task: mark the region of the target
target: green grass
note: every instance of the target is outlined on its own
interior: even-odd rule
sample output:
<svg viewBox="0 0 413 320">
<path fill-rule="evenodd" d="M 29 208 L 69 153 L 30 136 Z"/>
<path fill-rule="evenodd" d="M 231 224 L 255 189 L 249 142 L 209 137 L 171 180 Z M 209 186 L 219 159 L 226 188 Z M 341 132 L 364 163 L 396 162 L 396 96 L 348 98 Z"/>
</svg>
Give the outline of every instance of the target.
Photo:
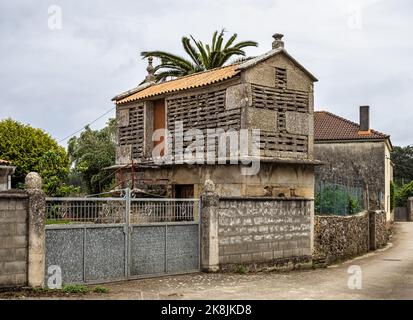
<svg viewBox="0 0 413 320">
<path fill-rule="evenodd" d="M 47 225 L 52 225 L 65 224 L 69 224 L 72 222 L 69 220 L 51 220 L 47 219 L 45 223 Z"/>
<path fill-rule="evenodd" d="M 105 287 L 101 286 L 96 286 L 93 290 L 94 293 L 103 293 L 105 294 L 109 292 L 109 289 Z"/>
<path fill-rule="evenodd" d="M 63 292 L 70 294 L 86 294 L 90 292 L 90 290 L 87 286 L 83 285 L 64 285 L 62 289 Z"/>
<path fill-rule="evenodd" d="M 73 294 L 86 294 L 92 292 L 96 293 L 103 294 L 109 293 L 109 289 L 103 286 L 97 285 L 99 286 L 94 287 L 93 289 L 85 285 L 65 285 L 61 288 L 64 293 Z"/>
<path fill-rule="evenodd" d="M 234 272 L 236 273 L 245 274 L 249 272 L 247 271 L 249 271 L 247 267 L 243 265 L 238 265 L 234 267 Z"/>
</svg>

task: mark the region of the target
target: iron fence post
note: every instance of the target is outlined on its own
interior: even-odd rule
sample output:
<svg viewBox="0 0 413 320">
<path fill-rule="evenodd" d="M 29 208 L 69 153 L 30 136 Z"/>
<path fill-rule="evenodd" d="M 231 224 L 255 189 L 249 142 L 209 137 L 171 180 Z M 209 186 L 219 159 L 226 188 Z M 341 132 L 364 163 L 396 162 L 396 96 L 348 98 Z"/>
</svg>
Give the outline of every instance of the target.
<svg viewBox="0 0 413 320">
<path fill-rule="evenodd" d="M 125 189 L 125 224 L 124 228 L 125 240 L 125 260 L 124 258 L 125 264 L 125 278 L 129 278 L 130 271 L 129 264 L 130 261 L 129 256 L 130 253 L 129 248 L 129 235 L 130 215 L 131 195 L 131 191 L 129 187 Z"/>
</svg>

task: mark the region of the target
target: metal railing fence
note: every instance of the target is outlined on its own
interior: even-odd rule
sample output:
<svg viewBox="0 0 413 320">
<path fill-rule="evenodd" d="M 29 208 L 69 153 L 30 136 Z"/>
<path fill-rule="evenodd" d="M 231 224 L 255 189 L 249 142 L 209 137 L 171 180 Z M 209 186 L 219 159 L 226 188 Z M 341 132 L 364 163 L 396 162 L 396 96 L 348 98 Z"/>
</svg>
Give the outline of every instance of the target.
<svg viewBox="0 0 413 320">
<path fill-rule="evenodd" d="M 104 198 L 46 198 L 46 216 L 47 224 L 59 224 L 82 223 L 100 224 L 105 223 L 115 224 L 119 223 L 138 224 L 165 222 L 197 222 L 199 218 L 200 208 L 200 199 L 194 199 L 137 198 L 133 198 L 129 189 L 125 189 L 125 197 L 117 198 L 112 197 Z"/>
</svg>

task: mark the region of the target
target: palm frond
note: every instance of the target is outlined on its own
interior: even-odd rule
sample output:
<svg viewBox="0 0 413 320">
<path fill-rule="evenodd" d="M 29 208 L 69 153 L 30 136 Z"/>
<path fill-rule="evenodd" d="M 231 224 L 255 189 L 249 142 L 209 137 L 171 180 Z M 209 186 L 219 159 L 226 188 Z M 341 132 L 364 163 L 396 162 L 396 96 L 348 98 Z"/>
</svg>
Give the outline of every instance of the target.
<svg viewBox="0 0 413 320">
<path fill-rule="evenodd" d="M 236 44 L 237 34 L 235 33 L 224 43 L 225 30 L 224 28 L 220 31 L 215 31 L 212 36 L 212 40 L 210 44 L 205 44 L 201 41 L 197 41 L 191 34 L 189 37 L 182 37 L 181 41 L 185 52 L 188 58 L 162 51 L 145 51 L 140 53 L 143 58 L 153 57 L 159 59 L 161 63 L 154 67 L 154 73 L 158 82 L 173 78 L 223 66 L 234 56 L 243 57 L 246 55 L 244 48 L 252 46 L 256 47 L 259 45 L 254 41 L 243 41 Z M 242 58 L 235 61 L 239 61 L 246 58 Z"/>
<path fill-rule="evenodd" d="M 254 41 L 243 41 L 238 43 L 233 46 L 234 48 L 241 49 L 247 47 L 258 47 L 258 43 Z"/>
<path fill-rule="evenodd" d="M 182 39 L 182 43 L 185 51 L 191 58 L 195 64 L 199 66 L 200 65 L 202 64 L 199 58 L 199 53 L 196 48 L 192 46 L 191 41 L 188 37 L 183 37 Z"/>
<path fill-rule="evenodd" d="M 156 75 L 156 81 L 159 82 L 163 82 L 165 81 L 169 79 L 167 78 L 174 78 L 179 77 L 185 75 L 180 72 L 176 70 L 170 70 L 168 71 L 163 71 L 157 74 Z"/>
<path fill-rule="evenodd" d="M 163 62 L 169 61 L 181 66 L 186 69 L 190 70 L 192 67 L 192 63 L 186 59 L 182 57 L 166 52 L 162 51 L 149 51 L 147 52 L 142 52 L 141 55 L 144 58 L 153 57 L 158 58 Z"/>
<path fill-rule="evenodd" d="M 235 33 L 227 42 L 224 47 L 224 50 L 230 47 L 236 39 L 237 38 L 237 34 Z"/>
</svg>

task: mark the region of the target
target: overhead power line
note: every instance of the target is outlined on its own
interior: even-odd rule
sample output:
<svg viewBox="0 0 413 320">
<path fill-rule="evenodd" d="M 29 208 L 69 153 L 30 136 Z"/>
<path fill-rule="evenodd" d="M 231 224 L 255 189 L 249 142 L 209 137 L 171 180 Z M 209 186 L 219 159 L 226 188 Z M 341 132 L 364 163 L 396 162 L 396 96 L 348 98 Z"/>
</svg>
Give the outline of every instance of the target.
<svg viewBox="0 0 413 320">
<path fill-rule="evenodd" d="M 90 126 L 108 114 L 113 111 L 116 107 L 116 105 L 109 110 L 91 122 L 87 124 L 86 124 L 80 129 L 76 131 L 62 139 L 57 142 L 60 143 L 83 131 L 88 126 Z"/>
</svg>

